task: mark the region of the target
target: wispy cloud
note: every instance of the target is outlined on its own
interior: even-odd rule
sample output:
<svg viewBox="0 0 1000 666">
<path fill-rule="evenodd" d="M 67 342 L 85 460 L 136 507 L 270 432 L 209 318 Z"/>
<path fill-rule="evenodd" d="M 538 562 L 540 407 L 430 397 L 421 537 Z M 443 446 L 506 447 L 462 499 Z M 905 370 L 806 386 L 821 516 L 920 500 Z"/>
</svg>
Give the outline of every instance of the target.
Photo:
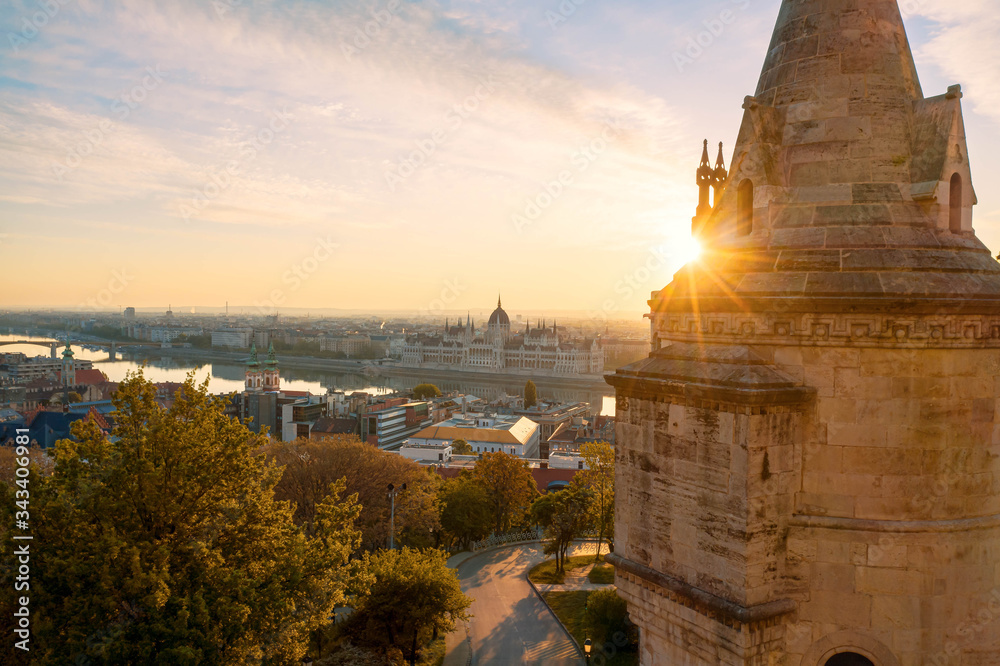
<svg viewBox="0 0 1000 666">
<path fill-rule="evenodd" d="M 319 232 L 333 232 L 342 248 L 329 281 L 318 277 L 293 295 L 297 305 L 321 304 L 345 307 L 404 307 L 421 291 L 407 282 L 418 274 L 434 285 L 451 278 L 457 264 L 468 265 L 469 285 L 457 307 L 474 306 L 501 285 L 525 308 L 547 307 L 554 299 L 536 286 L 540 280 L 563 295 L 555 306 L 590 310 L 592 298 L 644 260 L 649 248 L 687 233 L 695 195 L 691 174 L 703 136 L 732 141 L 738 126 L 742 96 L 752 91 L 777 7 L 750 5 L 696 65 L 679 74 L 670 57 L 701 24 L 733 4 L 590 0 L 554 31 L 544 16 L 554 4 L 512 0 L 341 1 L 55 0 L 62 7 L 28 43 L 0 51 L 0 228 L 16 244 L 29 229 L 71 240 L 106 233 L 106 254 L 141 253 L 149 270 L 172 275 L 172 280 L 139 279 L 129 293 L 138 299 L 194 302 L 222 296 L 175 268 L 212 266 L 212 274 L 231 283 L 271 280 L 249 257 L 262 250 L 294 260 Z M 990 48 L 988 5 L 972 0 L 957 8 L 926 0 L 922 10 L 941 29 L 918 48 L 943 68 L 961 73 L 977 110 L 997 118 L 997 61 L 968 50 Z M 617 139 L 524 234 L 517 234 L 510 217 L 572 162 L 573 156 L 612 119 L 624 128 Z M 493 77 L 497 88 L 437 144 L 434 154 L 398 188 L 390 189 L 385 176 L 448 122 L 449 112 L 474 94 L 484 77 Z M 389 297 L 382 285 L 337 292 L 337 276 L 366 275 L 376 265 L 401 282 Z M 24 16 L 38 10 L 34 0 L 15 0 L 0 7 L 0 35 L 17 30 Z M 277 111 L 291 121 L 248 160 L 245 151 Z M 163 76 L 123 118 L 122 107 L 151 69 Z M 33 282 L 24 298 L 39 301 L 74 287 L 63 278 L 50 288 Z M 182 207 L 209 188 L 211 203 L 186 218 Z M 89 144 L 89 153 L 60 177 L 57 167 Z M 54 267 L 76 265 L 66 249 L 52 259 Z M 667 266 L 649 282 L 668 281 L 676 266 Z M 643 296 L 624 308 L 643 309 Z M 216 183 L 234 160 L 239 167 Z"/>
</svg>

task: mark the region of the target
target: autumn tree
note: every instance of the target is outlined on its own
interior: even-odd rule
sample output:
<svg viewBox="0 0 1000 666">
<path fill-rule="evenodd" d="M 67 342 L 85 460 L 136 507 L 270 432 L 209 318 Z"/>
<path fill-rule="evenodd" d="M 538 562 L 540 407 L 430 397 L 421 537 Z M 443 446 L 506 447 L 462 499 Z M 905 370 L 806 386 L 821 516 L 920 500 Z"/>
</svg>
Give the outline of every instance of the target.
<svg viewBox="0 0 1000 666">
<path fill-rule="evenodd" d="M 282 471 L 257 454 L 264 440 L 225 414 L 226 400 L 210 397 L 207 382 L 197 386 L 191 374 L 168 410 L 157 405 L 155 386 L 140 373 L 128 375 L 114 398 L 117 424 L 110 438 L 89 420 L 73 424 L 73 439 L 58 442 L 52 475 L 31 477 L 33 662 L 40 664 L 205 664 L 290 663 L 305 653 L 309 632 L 326 622 L 335 605 L 343 602 L 350 579 L 348 561 L 361 539 L 353 524 L 359 512 L 355 496 L 344 499 L 344 483 L 335 484 L 316 510 L 310 534 L 294 523 L 292 506 L 275 498 L 274 488 Z M 0 581 L 11 590 L 13 580 Z M 9 491 L 3 507 L 10 509 Z"/>
<path fill-rule="evenodd" d="M 385 551 L 365 555 L 365 567 L 372 582 L 368 590 L 360 598 L 354 612 L 344 625 L 344 634 L 359 644 L 401 649 L 411 665 L 415 664 L 421 648 L 434 638 L 454 631 L 457 621 L 469 619 L 467 611 L 473 600 L 463 594 L 455 570 L 448 568 L 446 554 L 437 550 L 420 550 L 405 548 L 399 550 Z"/>
<path fill-rule="evenodd" d="M 590 491 L 577 485 L 572 485 L 567 489 L 546 494 L 535 501 L 531 508 L 532 519 L 544 528 L 547 541 L 545 552 L 555 554 L 556 572 L 563 572 L 567 553 L 574 540 L 580 537 L 592 525 L 593 515 L 591 510 L 592 498 Z"/>
<path fill-rule="evenodd" d="M 350 436 L 337 436 L 320 440 L 299 439 L 293 442 L 271 442 L 263 450 L 269 460 L 284 467 L 284 473 L 275 488 L 276 496 L 295 505 L 295 520 L 308 527 L 313 521 L 316 507 L 329 495 L 330 484 L 342 479 L 346 480 L 346 494 L 357 494 L 362 510 L 357 524 L 362 533 L 362 547 L 368 551 L 386 547 L 389 543 L 390 505 L 387 488 L 390 483 L 397 487 L 406 484 L 407 490 L 399 493 L 395 500 L 396 543 L 418 547 L 435 546 L 440 528 L 438 498 L 441 479 L 433 469 L 422 467 L 413 461 L 379 449 Z"/>
<path fill-rule="evenodd" d="M 452 442 L 453 452 L 457 455 L 470 455 L 473 451 L 472 446 L 465 439 L 457 439 Z"/>
<path fill-rule="evenodd" d="M 524 405 L 525 409 L 529 409 L 537 405 L 538 401 L 537 394 L 537 388 L 534 382 L 528 379 L 524 389 Z"/>
<path fill-rule="evenodd" d="M 614 536 L 615 480 L 615 458 L 614 449 L 606 442 L 586 442 L 581 448 L 581 455 L 584 461 L 584 470 L 578 473 L 574 479 L 574 483 L 590 491 L 592 499 L 592 511 L 594 515 L 594 523 L 598 532 L 598 544 L 596 561 L 600 561 L 603 538 L 608 537 L 610 549 L 613 550 Z"/>
<path fill-rule="evenodd" d="M 484 487 L 477 483 L 470 472 L 463 472 L 460 476 L 443 482 L 440 493 L 441 526 L 449 544 L 466 548 L 474 541 L 483 539 L 489 535 L 494 523 L 491 503 Z"/>
<path fill-rule="evenodd" d="M 527 464 L 516 456 L 501 452 L 484 454 L 474 468 L 473 477 L 485 492 L 491 509 L 493 528 L 496 534 L 504 533 L 523 522 L 532 503 L 538 495 L 537 486 Z"/>
<path fill-rule="evenodd" d="M 442 394 L 439 388 L 433 384 L 427 383 L 422 383 L 413 388 L 412 392 L 414 399 L 419 400 L 427 400 L 425 399 L 440 397 Z"/>
</svg>

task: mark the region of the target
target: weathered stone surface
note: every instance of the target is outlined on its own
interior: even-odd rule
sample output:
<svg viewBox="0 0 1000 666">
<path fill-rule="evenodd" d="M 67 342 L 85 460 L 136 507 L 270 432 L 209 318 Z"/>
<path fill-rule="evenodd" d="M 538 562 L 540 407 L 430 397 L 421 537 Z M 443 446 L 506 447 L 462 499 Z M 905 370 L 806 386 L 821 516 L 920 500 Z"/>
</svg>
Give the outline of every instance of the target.
<svg viewBox="0 0 1000 666">
<path fill-rule="evenodd" d="M 642 631 L 642 665 L 823 666 L 838 652 L 856 652 L 879 666 L 1000 664 L 1000 408 L 1000 266 L 973 233 L 973 191 L 958 87 L 937 98 L 923 98 L 895 0 L 784 0 L 755 97 L 748 100 L 727 189 L 705 227 L 706 260 L 683 271 L 651 300 L 654 354 L 608 379 L 618 392 L 617 583 Z M 754 229 L 749 236 L 736 236 L 737 186 L 747 179 L 754 183 Z M 964 184 L 953 203 L 952 177 Z"/>
</svg>

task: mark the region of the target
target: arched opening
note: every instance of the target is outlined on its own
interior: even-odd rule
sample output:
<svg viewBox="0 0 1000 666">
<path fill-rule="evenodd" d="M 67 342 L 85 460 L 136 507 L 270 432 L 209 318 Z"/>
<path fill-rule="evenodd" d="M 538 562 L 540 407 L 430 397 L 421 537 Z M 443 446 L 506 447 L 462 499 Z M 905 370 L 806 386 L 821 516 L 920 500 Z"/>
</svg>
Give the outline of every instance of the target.
<svg viewBox="0 0 1000 666">
<path fill-rule="evenodd" d="M 872 661 L 865 657 L 855 653 L 843 653 L 836 655 L 827 661 L 825 666 L 874 666 Z"/>
<path fill-rule="evenodd" d="M 754 185 L 750 179 L 742 181 L 738 189 L 737 198 L 737 236 L 747 236 L 751 234 L 753 230 L 754 204 Z"/>
<path fill-rule="evenodd" d="M 962 232 L 963 202 L 964 195 L 962 178 L 957 172 L 952 176 L 950 190 L 950 230 L 954 233 Z"/>
</svg>

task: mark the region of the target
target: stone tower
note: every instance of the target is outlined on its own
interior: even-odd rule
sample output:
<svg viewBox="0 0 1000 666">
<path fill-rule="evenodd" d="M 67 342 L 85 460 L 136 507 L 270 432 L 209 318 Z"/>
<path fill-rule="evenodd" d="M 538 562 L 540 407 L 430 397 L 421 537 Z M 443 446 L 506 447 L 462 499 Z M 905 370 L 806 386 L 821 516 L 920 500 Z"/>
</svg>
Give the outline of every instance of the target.
<svg viewBox="0 0 1000 666">
<path fill-rule="evenodd" d="M 939 97 L 923 97 L 896 0 L 784 0 L 756 93 L 748 98 L 725 189 L 700 231 L 706 253 L 650 299 L 653 354 L 608 378 L 617 391 L 618 491 L 615 564 L 618 584 L 641 631 L 642 665 L 892 666 L 1000 664 L 1000 268 L 972 230 L 973 191 L 958 85 Z"/>
</svg>

